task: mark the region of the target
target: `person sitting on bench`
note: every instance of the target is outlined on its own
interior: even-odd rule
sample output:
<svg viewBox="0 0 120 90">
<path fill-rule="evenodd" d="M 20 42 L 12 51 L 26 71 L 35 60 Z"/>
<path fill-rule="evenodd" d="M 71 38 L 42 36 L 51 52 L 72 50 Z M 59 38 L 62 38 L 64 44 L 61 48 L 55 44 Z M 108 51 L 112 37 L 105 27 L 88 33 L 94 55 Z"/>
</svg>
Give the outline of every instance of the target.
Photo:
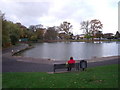
<svg viewBox="0 0 120 90">
<path fill-rule="evenodd" d="M 72 56 L 71 58 L 70 56 L 70 60 L 68 62 L 68 70 L 66 71 L 71 71 L 72 67 L 76 66 L 75 65 L 75 61 Z"/>
</svg>

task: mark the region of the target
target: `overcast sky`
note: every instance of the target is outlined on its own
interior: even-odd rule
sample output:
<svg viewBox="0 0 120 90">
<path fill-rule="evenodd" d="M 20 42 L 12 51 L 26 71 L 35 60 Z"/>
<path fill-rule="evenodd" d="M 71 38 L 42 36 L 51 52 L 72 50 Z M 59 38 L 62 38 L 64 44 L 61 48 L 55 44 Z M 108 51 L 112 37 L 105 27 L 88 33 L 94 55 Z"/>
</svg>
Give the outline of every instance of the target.
<svg viewBox="0 0 120 90">
<path fill-rule="evenodd" d="M 103 33 L 116 33 L 117 30 L 118 32 L 118 4 L 119 0 L 0 0 L 0 9 L 5 15 L 6 19 L 15 22 L 13 23 L 19 22 L 28 27 L 31 25 L 34 25 L 41 24 L 45 26 L 59 26 L 63 21 L 67 21 L 71 23 L 73 25 L 73 29 L 72 30 L 74 34 L 81 34 L 82 32 L 80 29 L 80 22 L 83 21 L 95 19 L 99 19 L 102 22 L 103 26 L 103 30 L 102 28 Z"/>
</svg>

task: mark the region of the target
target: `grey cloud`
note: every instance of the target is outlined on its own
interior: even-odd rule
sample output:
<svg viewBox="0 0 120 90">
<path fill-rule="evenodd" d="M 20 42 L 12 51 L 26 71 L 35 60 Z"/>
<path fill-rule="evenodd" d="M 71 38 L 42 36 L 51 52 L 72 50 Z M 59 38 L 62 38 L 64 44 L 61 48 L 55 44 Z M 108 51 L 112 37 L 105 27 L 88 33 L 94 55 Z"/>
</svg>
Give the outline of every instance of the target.
<svg viewBox="0 0 120 90">
<path fill-rule="evenodd" d="M 5 12 L 7 12 L 7 16 L 11 15 L 15 15 L 18 19 L 19 21 L 20 19 L 20 22 L 26 25 L 28 25 L 28 23 L 30 24 L 34 24 L 34 23 L 36 24 L 41 22 L 38 22 L 38 18 L 40 18 L 40 17 L 49 15 L 49 12 L 50 8 L 53 8 L 51 3 L 49 2 L 15 2 L 12 4 L 5 3 L 3 7 L 6 7 Z M 81 18 L 89 16 L 93 14 L 93 9 L 88 5 L 86 5 L 86 3 L 84 1 L 76 2 L 72 0 L 72 2 L 70 2 L 66 3 L 64 7 L 62 9 L 55 12 L 52 12 L 52 16 L 53 16 L 57 19 L 63 20 L 66 19 L 73 19 L 79 22 L 80 22 L 80 20 Z M 81 10 L 85 11 L 81 14 L 76 14 L 77 11 L 81 11 Z M 57 4 L 59 4 L 58 2 Z M 87 16 L 86 14 L 87 12 Z"/>
<path fill-rule="evenodd" d="M 44 15 L 44 14 L 48 14 L 49 7 L 50 7 L 49 3 L 41 2 L 26 2 L 22 3 L 18 3 L 20 7 L 21 8 L 17 9 L 21 11 L 18 11 L 18 14 L 22 16 L 25 15 L 23 16 L 32 17 L 40 17 Z"/>
<path fill-rule="evenodd" d="M 90 17 L 94 15 L 95 14 L 94 9 L 95 8 L 93 8 L 89 5 L 84 2 L 84 0 L 79 2 L 75 2 L 74 0 L 72 2 L 65 5 L 60 11 L 54 12 L 54 16 L 57 18 L 64 19 L 62 20 L 67 19 L 73 19 L 77 21 L 78 22 L 80 22 L 80 19 L 87 17 Z M 83 11 L 83 12 L 79 14 L 77 12 L 79 11 Z"/>
<path fill-rule="evenodd" d="M 42 15 L 47 15 L 48 14 L 49 6 L 50 6 L 49 3 L 39 2 L 26 2 L 22 3 L 18 3 L 19 8 L 16 8 L 16 14 L 15 14 L 20 20 L 21 18 L 22 23 L 28 26 L 30 25 L 28 24 L 32 25 L 30 24 L 38 24 L 39 22 L 38 23 L 38 18 L 44 16 Z"/>
<path fill-rule="evenodd" d="M 37 24 L 38 18 L 43 17 L 41 16 L 47 15 L 50 7 L 50 3 L 48 2 L 19 2 L 7 3 L 1 2 L 1 11 L 6 13 L 7 18 L 10 20 L 12 20 L 11 16 L 16 16 L 19 21 L 23 24 L 28 25 L 28 23 L 31 24 Z"/>
</svg>

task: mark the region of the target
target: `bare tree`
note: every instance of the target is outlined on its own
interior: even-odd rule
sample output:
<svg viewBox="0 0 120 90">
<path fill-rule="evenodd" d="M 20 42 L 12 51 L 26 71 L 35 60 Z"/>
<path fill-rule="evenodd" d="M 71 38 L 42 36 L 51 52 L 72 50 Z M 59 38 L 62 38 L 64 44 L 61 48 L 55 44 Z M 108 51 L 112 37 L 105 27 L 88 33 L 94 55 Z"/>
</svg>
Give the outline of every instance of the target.
<svg viewBox="0 0 120 90">
<path fill-rule="evenodd" d="M 72 27 L 71 23 L 70 23 L 66 21 L 64 21 L 60 26 L 60 31 L 64 31 L 68 36 L 70 31 L 70 30 Z"/>
<path fill-rule="evenodd" d="M 93 35 L 97 32 L 101 30 L 103 27 L 103 25 L 100 20 L 95 19 L 90 21 L 91 26 L 91 30 L 89 31 L 91 31 Z"/>
<path fill-rule="evenodd" d="M 86 37 L 88 41 L 90 37 L 90 22 L 88 21 L 83 21 L 79 24 L 81 24 L 81 28 L 79 29 L 83 30 L 84 34 L 85 32 L 85 37 Z"/>
<path fill-rule="evenodd" d="M 90 22 L 88 21 L 84 21 L 79 24 L 81 24 L 81 28 L 79 29 L 84 30 L 82 31 L 86 33 L 84 34 L 88 34 L 89 32 L 89 28 Z"/>
<path fill-rule="evenodd" d="M 91 39 L 93 40 L 96 33 L 100 31 L 103 27 L 103 25 L 100 20 L 94 19 L 95 20 L 91 20 L 90 23 L 91 27 L 90 28 L 90 32 L 93 38 Z"/>
</svg>

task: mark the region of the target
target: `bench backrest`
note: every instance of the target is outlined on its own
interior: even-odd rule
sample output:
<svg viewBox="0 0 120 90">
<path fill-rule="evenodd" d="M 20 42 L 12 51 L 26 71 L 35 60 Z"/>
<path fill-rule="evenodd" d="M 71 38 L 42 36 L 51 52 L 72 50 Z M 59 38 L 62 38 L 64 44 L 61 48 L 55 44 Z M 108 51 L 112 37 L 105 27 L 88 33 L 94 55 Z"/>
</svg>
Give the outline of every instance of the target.
<svg viewBox="0 0 120 90">
<path fill-rule="evenodd" d="M 75 69 L 79 70 L 79 63 L 75 63 L 75 64 L 54 64 L 54 71 L 55 73 L 55 69 L 60 69 L 69 67 L 69 65 L 71 65 L 72 68 L 77 68 Z"/>
<path fill-rule="evenodd" d="M 68 64 L 68 67 L 75 67 L 75 63 L 71 64 Z"/>
<path fill-rule="evenodd" d="M 59 68 L 57 69 L 62 68 L 66 68 L 66 64 L 54 64 L 54 68 L 56 69 Z"/>
</svg>

